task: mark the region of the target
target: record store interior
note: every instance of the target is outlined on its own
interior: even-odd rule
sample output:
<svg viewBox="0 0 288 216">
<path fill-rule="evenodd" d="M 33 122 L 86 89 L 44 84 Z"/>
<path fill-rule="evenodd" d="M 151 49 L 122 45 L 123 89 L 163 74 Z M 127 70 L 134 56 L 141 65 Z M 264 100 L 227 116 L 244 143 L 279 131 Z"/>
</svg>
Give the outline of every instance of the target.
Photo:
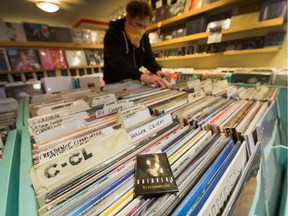
<svg viewBox="0 0 288 216">
<path fill-rule="evenodd" d="M 287 163 L 288 64 L 287 45 L 287 0 L 95 0 L 0 0 L 0 216 L 133 215 L 161 216 L 165 215 L 242 216 L 288 216 Z"/>
</svg>

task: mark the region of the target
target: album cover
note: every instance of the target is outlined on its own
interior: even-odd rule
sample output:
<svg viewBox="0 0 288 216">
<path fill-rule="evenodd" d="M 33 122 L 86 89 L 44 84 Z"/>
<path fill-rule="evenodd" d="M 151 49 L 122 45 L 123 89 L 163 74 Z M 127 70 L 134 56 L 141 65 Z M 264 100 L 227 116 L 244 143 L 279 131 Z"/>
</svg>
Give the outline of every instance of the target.
<svg viewBox="0 0 288 216">
<path fill-rule="evenodd" d="M 167 5 L 165 5 L 161 7 L 156 9 L 155 21 L 157 22 L 160 21 L 164 20 L 170 17 L 170 15 L 169 6 Z"/>
<path fill-rule="evenodd" d="M 24 84 L 22 85 L 12 86 L 6 87 L 6 92 L 8 97 L 15 98 L 13 99 L 20 100 L 22 98 L 29 98 L 35 95 L 43 94 L 42 89 L 36 89 L 33 84 Z"/>
<path fill-rule="evenodd" d="M 87 60 L 88 65 L 91 66 L 100 65 L 104 65 L 104 59 L 103 52 L 102 50 L 90 49 L 86 49 L 85 52 Z"/>
<path fill-rule="evenodd" d="M 184 56 L 186 52 L 186 47 L 184 47 L 180 48 L 170 49 L 169 52 L 168 56 L 170 57 L 177 56 Z"/>
<path fill-rule="evenodd" d="M 43 48 L 38 50 L 39 56 L 41 63 L 42 67 L 45 69 L 55 69 L 66 68 L 67 66 L 64 54 L 62 49 L 57 48 L 51 49 L 47 49 Z"/>
<path fill-rule="evenodd" d="M 24 30 L 23 25 L 19 23 L 4 22 L 0 22 L 0 41 L 27 41 Z"/>
<path fill-rule="evenodd" d="M 30 41 L 51 41 L 51 35 L 50 30 L 48 25 L 44 24 L 25 23 L 23 23 L 23 24 L 23 25 L 27 40 Z"/>
<path fill-rule="evenodd" d="M 135 169 L 135 195 L 144 195 L 162 193 L 166 193 L 177 192 L 178 188 L 171 169 L 166 153 L 157 153 L 153 154 L 149 154 L 137 155 Z"/>
<path fill-rule="evenodd" d="M 151 0 L 151 5 L 153 9 L 154 10 L 158 8 L 164 6 L 162 5 L 167 5 L 167 0 Z"/>
<path fill-rule="evenodd" d="M 93 44 L 103 44 L 104 38 L 106 31 L 102 30 L 91 30 L 91 40 Z"/>
<path fill-rule="evenodd" d="M 186 35 L 197 34 L 195 33 L 205 32 L 207 24 L 207 18 L 204 16 L 198 16 L 200 17 L 196 17 L 191 20 L 190 21 L 186 23 Z"/>
<path fill-rule="evenodd" d="M 67 61 L 69 67 L 78 66 L 87 66 L 87 62 L 84 50 L 65 50 L 65 53 Z"/>
<path fill-rule="evenodd" d="M 262 48 L 264 47 L 265 37 L 261 36 L 258 37 L 248 38 L 242 40 L 242 49 L 246 50 L 249 49 L 253 49 Z"/>
<path fill-rule="evenodd" d="M 7 53 L 11 68 L 11 69 L 16 71 L 23 70 L 31 70 L 38 69 L 40 68 L 40 64 L 36 50 L 32 49 L 6 49 Z"/>
<path fill-rule="evenodd" d="M 276 32 L 271 32 L 266 35 L 265 40 L 264 47 L 281 47 L 283 43 L 285 37 L 286 31 L 278 31 Z"/>
<path fill-rule="evenodd" d="M 57 42 L 72 43 L 72 33 L 70 28 L 63 27 L 59 27 L 51 26 L 48 28 L 50 29 L 51 39 L 52 42 Z"/>
<path fill-rule="evenodd" d="M 72 39 L 73 43 L 84 44 L 88 44 L 92 43 L 91 32 L 91 30 L 87 29 L 78 29 L 74 28 L 73 30 L 72 28 Z"/>
<path fill-rule="evenodd" d="M 178 27 L 174 30 L 172 32 L 172 38 L 176 38 L 185 36 L 186 34 L 186 27 L 180 27 L 182 26 Z"/>
<path fill-rule="evenodd" d="M 277 18 L 282 17 L 286 20 L 287 20 L 287 1 L 285 0 L 265 0 L 262 5 L 261 8 L 259 19 L 259 21 L 260 21 Z"/>
<path fill-rule="evenodd" d="M 197 44 L 191 44 L 187 46 L 186 47 L 186 55 L 194 54 L 197 53 Z"/>
<path fill-rule="evenodd" d="M 259 82 L 259 83 L 264 84 L 270 84 L 272 79 L 272 75 L 268 73 L 253 73 L 250 72 L 246 73 L 233 73 L 231 76 L 231 83 L 240 83 L 255 84 Z"/>
<path fill-rule="evenodd" d="M 5 50 L 5 49 L 0 48 L 0 71 L 6 71 L 10 70 L 10 66 L 8 60 Z"/>
<path fill-rule="evenodd" d="M 183 13 L 184 11 L 185 4 L 186 0 L 177 0 L 175 3 L 170 5 L 170 10 L 169 8 L 170 14 L 171 17 L 176 16 Z"/>
</svg>

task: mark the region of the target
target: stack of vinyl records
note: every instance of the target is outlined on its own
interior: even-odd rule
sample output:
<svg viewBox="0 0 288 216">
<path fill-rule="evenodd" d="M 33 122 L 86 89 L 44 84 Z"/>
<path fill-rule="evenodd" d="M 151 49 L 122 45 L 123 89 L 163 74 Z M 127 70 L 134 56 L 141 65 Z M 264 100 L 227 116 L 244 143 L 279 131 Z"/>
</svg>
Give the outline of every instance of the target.
<svg viewBox="0 0 288 216">
<path fill-rule="evenodd" d="M 239 99 L 236 89 L 221 81 L 207 88 L 206 83 L 192 92 L 138 86 L 138 88 L 117 90 L 112 84 L 109 88 L 115 92 L 91 92 L 83 98 L 81 92 L 74 101 L 69 94 L 64 97 L 68 100 L 58 100 L 63 94 L 58 97 L 50 97 L 52 102 L 30 104 L 31 110 L 37 114 L 28 121 L 33 147 L 33 166 L 29 172 L 39 206 L 40 215 L 151 215 L 181 215 L 212 214 L 212 207 L 218 198 L 222 200 L 218 205 L 217 213 L 224 208 L 244 169 L 249 156 L 253 154 L 257 140 L 256 124 L 262 118 L 270 103 L 268 99 L 272 94 L 273 89 L 268 89 L 263 100 L 256 96 L 251 100 Z M 168 163 L 155 166 L 151 176 L 134 174 L 141 170 L 135 163 L 139 155 L 159 157 L 162 153 L 167 156 Z M 156 159 L 149 158 L 145 164 L 150 168 Z M 227 190 L 224 197 L 216 191 Z M 209 89 L 210 94 L 205 94 L 204 89 Z M 169 185 L 177 186 L 172 190 Z M 170 170 L 169 176 L 164 174 Z M 227 183 L 229 178 L 232 182 Z M 136 184 L 139 189 L 135 190 Z"/>
<path fill-rule="evenodd" d="M 0 161 L 2 158 L 3 152 L 5 145 L 7 137 L 9 131 L 16 128 L 16 119 L 18 107 L 18 103 L 16 99 L 12 98 L 2 98 L 4 99 L 0 99 Z"/>
</svg>

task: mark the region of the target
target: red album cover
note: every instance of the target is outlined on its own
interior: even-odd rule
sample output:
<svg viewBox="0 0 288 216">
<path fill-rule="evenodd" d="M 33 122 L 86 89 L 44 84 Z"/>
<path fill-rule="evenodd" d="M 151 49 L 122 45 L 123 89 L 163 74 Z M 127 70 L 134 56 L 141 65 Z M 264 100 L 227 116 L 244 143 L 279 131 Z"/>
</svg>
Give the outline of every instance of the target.
<svg viewBox="0 0 288 216">
<path fill-rule="evenodd" d="M 67 68 L 67 66 L 63 50 L 55 48 L 53 49 L 39 49 L 38 51 L 42 67 L 45 69 L 56 69 Z"/>
</svg>

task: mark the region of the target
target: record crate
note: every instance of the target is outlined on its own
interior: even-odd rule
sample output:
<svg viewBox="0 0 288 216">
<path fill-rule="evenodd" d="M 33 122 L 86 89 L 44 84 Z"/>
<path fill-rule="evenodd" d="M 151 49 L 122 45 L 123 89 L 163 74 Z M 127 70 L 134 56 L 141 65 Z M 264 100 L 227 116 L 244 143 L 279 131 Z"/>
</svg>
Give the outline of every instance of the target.
<svg viewBox="0 0 288 216">
<path fill-rule="evenodd" d="M 1 194 L 4 194 L 1 199 L 0 215 L 24 215 L 34 216 L 38 215 L 37 211 L 39 207 L 35 195 L 30 178 L 29 173 L 32 166 L 32 149 L 29 131 L 28 130 L 27 120 L 29 117 L 29 112 L 28 99 L 24 100 L 21 100 L 18 112 L 17 119 L 17 130 L 10 131 L 6 145 L 5 154 L 0 164 L 0 180 Z M 278 119 L 280 119 L 280 126 L 282 145 L 279 143 L 274 143 L 278 140 L 273 136 L 271 136 L 271 141 L 273 145 L 268 154 L 277 154 L 277 163 L 281 168 L 277 167 L 277 172 L 281 172 L 286 181 L 281 190 L 282 193 L 274 195 L 278 197 L 282 196 L 281 201 L 281 207 L 279 211 L 279 215 L 287 215 L 287 194 L 283 191 L 287 190 L 287 140 L 287 133 L 282 133 L 287 130 L 287 88 L 281 88 L 276 102 L 277 104 Z M 254 195 L 252 206 L 249 211 L 249 215 L 259 215 L 259 210 L 263 212 L 267 211 L 267 204 L 264 199 L 264 183 L 265 179 L 260 171 L 260 179 L 257 184 L 256 191 Z M 244 188 L 239 185 L 240 191 Z M 258 169 L 261 170 L 262 163 Z M 261 150 L 262 144 L 259 144 Z M 243 176 L 244 180 L 247 176 Z"/>
<path fill-rule="evenodd" d="M 24 112 L 25 108 L 28 107 L 28 99 L 23 99 L 19 101 L 19 104 L 16 119 L 16 129 L 10 130 L 8 134 L 5 146 L 3 153 L 3 157 L 0 163 L 0 189 L 1 193 L 0 204 L 0 216 L 10 215 L 18 215 L 19 211 L 18 205 L 19 189 L 19 183 L 20 175 L 19 177 L 20 165 L 21 139 L 22 129 L 24 126 L 24 118 L 26 121 L 27 113 L 25 115 Z M 29 160 L 29 158 L 26 159 Z"/>
</svg>

